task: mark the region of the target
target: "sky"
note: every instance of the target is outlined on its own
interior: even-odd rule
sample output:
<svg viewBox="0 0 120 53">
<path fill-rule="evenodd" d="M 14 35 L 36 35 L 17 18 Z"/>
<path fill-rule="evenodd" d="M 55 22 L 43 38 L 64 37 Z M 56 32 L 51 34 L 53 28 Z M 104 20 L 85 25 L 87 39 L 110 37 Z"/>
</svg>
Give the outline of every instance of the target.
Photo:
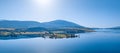
<svg viewBox="0 0 120 53">
<path fill-rule="evenodd" d="M 13 20 L 30 21 L 47 22 L 55 20 L 65 20 L 73 22 L 83 26 L 90 27 L 95 27 L 104 28 L 109 27 L 120 26 L 120 0 L 0 0 L 0 20 Z"/>
</svg>

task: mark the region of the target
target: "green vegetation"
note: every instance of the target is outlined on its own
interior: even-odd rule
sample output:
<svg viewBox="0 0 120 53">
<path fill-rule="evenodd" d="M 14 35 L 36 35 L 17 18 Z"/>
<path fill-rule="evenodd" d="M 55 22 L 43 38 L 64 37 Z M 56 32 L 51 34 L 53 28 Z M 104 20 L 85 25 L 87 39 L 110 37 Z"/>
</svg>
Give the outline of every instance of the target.
<svg viewBox="0 0 120 53">
<path fill-rule="evenodd" d="M 55 34 L 55 37 L 62 38 L 67 38 L 67 35 L 65 34 Z"/>
<path fill-rule="evenodd" d="M 4 21 L 0 21 L 1 25 L 0 23 L 0 38 L 4 37 L 5 38 L 21 38 L 25 37 L 23 38 L 34 37 L 40 37 L 47 38 L 45 37 L 54 38 L 69 38 L 78 37 L 74 34 L 81 33 L 90 32 L 94 32 L 94 30 L 88 28 L 83 26 L 81 26 L 75 23 L 63 20 L 57 20 L 49 22 L 40 23 L 35 21 L 20 21 L 6 20 L 2 20 Z"/>
<path fill-rule="evenodd" d="M 46 38 L 44 37 L 55 38 L 69 38 L 78 37 L 74 34 L 81 33 L 89 32 L 93 32 L 95 31 L 88 28 L 68 28 L 54 29 L 50 29 L 46 28 L 48 29 L 44 28 L 39 27 L 35 28 L 29 28 L 15 29 L 13 31 L 13 27 L 12 29 L 8 28 L 4 28 L 0 29 L 0 38 L 3 37 L 13 37 L 11 38 L 15 37 L 19 38 L 17 37 L 41 37 Z"/>
</svg>

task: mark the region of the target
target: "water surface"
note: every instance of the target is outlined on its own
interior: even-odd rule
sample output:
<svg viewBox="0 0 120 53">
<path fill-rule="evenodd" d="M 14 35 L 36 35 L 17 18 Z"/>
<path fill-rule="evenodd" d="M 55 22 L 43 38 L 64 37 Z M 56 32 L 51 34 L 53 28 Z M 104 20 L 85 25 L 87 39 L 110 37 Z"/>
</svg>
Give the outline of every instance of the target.
<svg viewBox="0 0 120 53">
<path fill-rule="evenodd" d="M 96 30 L 99 32 L 85 33 L 80 33 L 79 36 L 81 37 L 71 38 L 56 39 L 44 38 L 39 37 L 35 38 L 19 39 L 4 40 L 0 40 L 0 53 L 120 53 L 120 30 L 107 30 L 103 29 L 105 30 Z"/>
</svg>

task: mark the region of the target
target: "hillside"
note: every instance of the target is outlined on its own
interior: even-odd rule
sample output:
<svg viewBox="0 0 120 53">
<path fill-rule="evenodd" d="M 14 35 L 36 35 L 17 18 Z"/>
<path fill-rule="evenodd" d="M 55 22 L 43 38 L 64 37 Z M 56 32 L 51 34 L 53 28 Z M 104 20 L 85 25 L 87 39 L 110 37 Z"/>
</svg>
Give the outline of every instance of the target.
<svg viewBox="0 0 120 53">
<path fill-rule="evenodd" d="M 63 20 L 56 20 L 54 21 L 42 23 L 43 26 L 40 27 L 53 28 L 84 28 L 84 27 L 72 22 L 67 21 Z"/>
<path fill-rule="evenodd" d="M 84 28 L 84 27 L 72 22 L 67 21 L 63 20 L 57 20 L 49 22 L 40 23 L 35 21 L 16 21 L 6 20 L 2 20 L 4 21 L 0 21 L 0 28 L 27 28 L 38 27 L 51 28 Z"/>
<path fill-rule="evenodd" d="M 112 27 L 108 29 L 120 29 L 120 26 L 116 26 L 118 27 Z"/>
<path fill-rule="evenodd" d="M 0 22 L 0 28 L 25 28 L 36 27 L 40 25 L 40 23 L 39 22 L 31 21 L 15 21 L 7 20 L 3 20 L 1 21 Z"/>
</svg>

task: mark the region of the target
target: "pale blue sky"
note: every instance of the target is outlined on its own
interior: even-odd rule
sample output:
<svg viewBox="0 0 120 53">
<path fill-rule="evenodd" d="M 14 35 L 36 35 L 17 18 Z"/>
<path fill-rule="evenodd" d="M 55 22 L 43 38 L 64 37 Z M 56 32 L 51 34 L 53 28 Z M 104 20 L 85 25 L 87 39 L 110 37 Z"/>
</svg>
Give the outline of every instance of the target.
<svg viewBox="0 0 120 53">
<path fill-rule="evenodd" d="M 65 20 L 73 22 L 87 27 L 107 27 L 120 26 L 120 0 L 50 0 L 47 4 L 42 1 L 34 0 L 0 0 L 0 19 L 5 20 L 29 20 L 42 22 L 46 22 L 59 19 L 61 20 Z"/>
</svg>

